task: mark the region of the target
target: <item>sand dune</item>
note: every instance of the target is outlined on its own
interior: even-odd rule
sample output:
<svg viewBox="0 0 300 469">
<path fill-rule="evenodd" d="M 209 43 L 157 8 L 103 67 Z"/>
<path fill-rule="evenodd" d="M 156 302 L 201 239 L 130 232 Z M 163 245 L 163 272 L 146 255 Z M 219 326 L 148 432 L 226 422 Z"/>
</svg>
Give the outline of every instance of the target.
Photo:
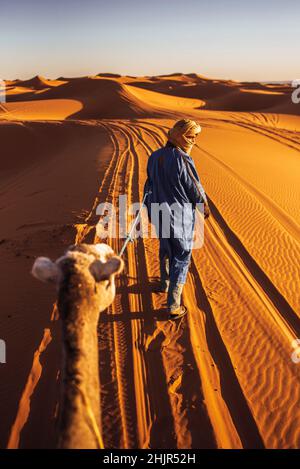
<svg viewBox="0 0 300 469">
<path fill-rule="evenodd" d="M 152 77 L 149 79 L 135 80 L 134 85 L 135 86 L 161 93 L 189 98 L 202 99 L 205 103 L 205 109 L 209 109 L 231 111 L 268 111 L 275 107 L 277 113 L 299 114 L 298 108 L 292 104 L 291 98 L 292 88 L 287 85 L 272 85 L 257 83 L 252 83 L 209 79 L 195 74 L 173 74 L 156 79 Z"/>
<path fill-rule="evenodd" d="M 129 86 L 124 85 L 125 88 L 135 97 L 140 101 L 149 103 L 155 109 L 163 109 L 167 112 L 168 111 L 177 111 L 182 112 L 186 111 L 189 112 L 194 109 L 199 109 L 205 106 L 205 102 L 199 99 L 187 98 L 169 95 L 161 93 L 145 90 L 139 88 L 135 86 L 127 85 Z"/>
<path fill-rule="evenodd" d="M 74 114 L 80 112 L 82 108 L 82 103 L 76 100 L 68 99 L 50 99 L 48 100 L 38 100 L 15 102 L 12 103 L 8 102 L 0 108 L 0 119 L 25 120 L 63 120 Z"/>
<path fill-rule="evenodd" d="M 0 118 L 12 118 L 24 120 L 48 119 L 58 120 L 65 119 L 88 119 L 115 118 L 126 119 L 134 117 L 173 117 L 174 112 L 189 112 L 195 109 L 216 110 L 225 111 L 270 112 L 292 114 L 299 115 L 299 109 L 291 100 L 292 88 L 287 85 L 273 85 L 219 80 L 211 79 L 195 74 L 174 74 L 157 77 L 124 77 L 110 73 L 101 73 L 96 76 L 75 78 L 67 78 L 61 77 L 56 80 L 50 80 L 38 76 L 26 81 L 16 80 L 7 84 L 7 104 L 0 107 Z M 21 104 L 11 104 L 17 102 Z"/>
<path fill-rule="evenodd" d="M 31 95 L 32 102 L 24 101 L 12 104 L 9 102 L 17 99 L 9 99 L 5 106 L 9 115 L 1 114 L 0 117 L 7 118 L 28 119 L 26 120 L 36 119 L 40 109 L 41 119 L 46 119 L 47 107 L 49 107 L 49 119 L 55 119 L 59 120 L 67 118 L 77 119 L 123 118 L 127 118 L 143 116 L 160 115 L 160 111 L 157 111 L 146 102 L 141 101 L 132 94 L 127 87 L 117 81 L 108 79 L 104 79 L 97 77 L 91 78 L 80 78 L 65 82 L 56 87 L 46 88 L 41 94 L 37 91 Z"/>
<path fill-rule="evenodd" d="M 300 336 L 299 281 L 300 250 L 299 179 L 300 123 L 298 107 L 289 103 L 290 89 L 285 85 L 270 85 L 217 80 L 194 74 L 175 74 L 156 77 L 122 77 L 106 73 L 93 77 L 46 79 L 39 77 L 23 82 L 15 80 L 8 83 L 8 102 L 0 106 L 1 157 L 0 162 L 0 208 L 3 218 L 0 235 L 0 253 L 3 269 L 1 280 L 1 338 L 6 340 L 9 360 L 1 369 L 0 408 L 2 419 L 0 430 L 0 447 L 19 448 L 54 448 L 59 398 L 61 336 L 55 301 L 56 291 L 29 276 L 35 256 L 59 257 L 63 248 L 75 242 L 98 242 L 96 208 L 99 202 L 108 201 L 117 204 L 119 195 L 126 193 L 129 203 L 141 200 L 149 153 L 165 143 L 167 130 L 177 118 L 185 116 L 198 119 L 203 129 L 193 156 L 209 199 L 212 213 L 205 226 L 205 241 L 202 249 L 194 250 L 183 298 L 189 314 L 178 323 L 165 321 L 166 295 L 153 293 L 151 284 L 157 280 L 159 273 L 158 240 L 140 239 L 129 245 L 124 257 L 126 269 L 118 280 L 116 300 L 100 317 L 99 334 L 102 432 L 106 448 L 300 448 L 299 366 L 291 360 L 292 340 Z M 124 239 L 114 238 L 107 241 L 118 252 Z"/>
<path fill-rule="evenodd" d="M 50 87 L 56 87 L 62 85 L 64 82 L 64 80 L 51 80 L 40 76 L 36 76 L 28 80 L 22 80 L 24 81 L 18 80 L 18 82 L 17 82 L 19 86 L 28 87 L 33 89 L 36 90 L 42 89 Z"/>
</svg>

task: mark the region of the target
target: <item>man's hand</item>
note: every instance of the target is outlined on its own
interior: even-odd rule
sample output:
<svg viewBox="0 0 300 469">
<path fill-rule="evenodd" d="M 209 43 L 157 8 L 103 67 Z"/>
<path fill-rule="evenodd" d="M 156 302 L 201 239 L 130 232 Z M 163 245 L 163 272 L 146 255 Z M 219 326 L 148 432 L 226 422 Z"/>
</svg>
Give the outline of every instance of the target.
<svg viewBox="0 0 300 469">
<path fill-rule="evenodd" d="M 204 219 L 208 218 L 210 214 L 210 210 L 208 204 L 206 203 L 204 203 Z"/>
</svg>

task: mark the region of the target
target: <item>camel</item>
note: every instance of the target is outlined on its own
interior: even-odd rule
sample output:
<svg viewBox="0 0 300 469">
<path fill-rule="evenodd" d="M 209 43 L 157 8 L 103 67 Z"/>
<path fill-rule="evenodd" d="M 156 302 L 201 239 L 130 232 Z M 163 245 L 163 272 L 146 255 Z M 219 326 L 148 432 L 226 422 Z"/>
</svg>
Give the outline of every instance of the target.
<svg viewBox="0 0 300 469">
<path fill-rule="evenodd" d="M 55 284 L 58 292 L 58 311 L 62 322 L 63 350 L 62 383 L 60 405 L 60 413 L 57 448 L 80 449 L 84 448 L 93 449 L 104 447 L 100 431 L 100 396 L 98 350 L 97 326 L 100 314 L 104 310 L 113 302 L 115 295 L 115 275 L 121 272 L 123 268 L 123 261 L 107 244 L 81 244 L 70 246 L 62 257 L 53 262 L 49 258 L 39 257 L 35 260 L 32 270 L 33 276 L 40 280 Z"/>
</svg>

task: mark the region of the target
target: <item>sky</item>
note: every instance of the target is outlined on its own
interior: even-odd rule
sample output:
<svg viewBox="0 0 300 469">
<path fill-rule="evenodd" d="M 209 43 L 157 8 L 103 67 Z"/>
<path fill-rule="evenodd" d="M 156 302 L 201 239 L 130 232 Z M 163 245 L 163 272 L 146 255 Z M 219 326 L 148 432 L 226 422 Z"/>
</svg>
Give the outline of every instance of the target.
<svg viewBox="0 0 300 469">
<path fill-rule="evenodd" d="M 275 81 L 300 78 L 299 50 L 300 38 L 300 2 L 292 0 L 99 0 L 0 0 L 0 79 L 26 79 L 38 74 L 50 78 L 94 75 L 103 72 L 142 76 L 175 73 L 196 73 L 210 77 L 252 81 Z"/>
</svg>

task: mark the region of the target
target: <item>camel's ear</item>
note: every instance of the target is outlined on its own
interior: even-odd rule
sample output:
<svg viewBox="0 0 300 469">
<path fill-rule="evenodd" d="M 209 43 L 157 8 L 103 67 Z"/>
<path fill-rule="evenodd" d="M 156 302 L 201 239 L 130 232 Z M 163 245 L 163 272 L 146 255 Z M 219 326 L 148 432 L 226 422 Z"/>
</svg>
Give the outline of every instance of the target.
<svg viewBox="0 0 300 469">
<path fill-rule="evenodd" d="M 95 260 L 90 266 L 90 271 L 94 277 L 96 281 L 108 280 L 110 276 L 116 274 L 120 273 L 123 269 L 124 264 L 122 259 L 118 256 L 113 256 L 106 262 L 102 262 L 99 260 Z"/>
<path fill-rule="evenodd" d="M 60 269 L 56 263 L 52 262 L 49 258 L 43 257 L 38 257 L 35 261 L 31 272 L 34 277 L 44 282 L 57 283 L 61 277 L 61 273 Z"/>
</svg>

